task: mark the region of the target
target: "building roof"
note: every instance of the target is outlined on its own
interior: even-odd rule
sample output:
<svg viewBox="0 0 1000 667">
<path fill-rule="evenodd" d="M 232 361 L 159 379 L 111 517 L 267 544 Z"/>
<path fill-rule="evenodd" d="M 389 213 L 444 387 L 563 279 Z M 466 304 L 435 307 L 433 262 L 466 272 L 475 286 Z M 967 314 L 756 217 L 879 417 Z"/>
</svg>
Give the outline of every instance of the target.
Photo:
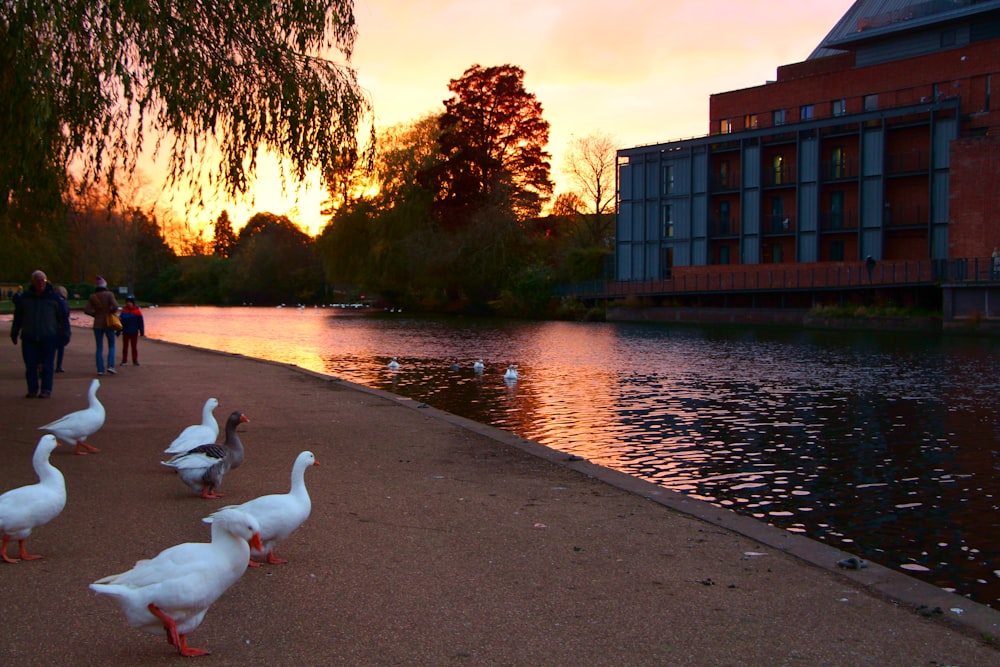
<svg viewBox="0 0 1000 667">
<path fill-rule="evenodd" d="M 815 59 L 855 49 L 859 44 L 897 33 L 923 28 L 932 25 L 971 17 L 1000 9 L 1000 0 L 856 0 L 844 15 L 810 55 L 808 59 Z"/>
</svg>

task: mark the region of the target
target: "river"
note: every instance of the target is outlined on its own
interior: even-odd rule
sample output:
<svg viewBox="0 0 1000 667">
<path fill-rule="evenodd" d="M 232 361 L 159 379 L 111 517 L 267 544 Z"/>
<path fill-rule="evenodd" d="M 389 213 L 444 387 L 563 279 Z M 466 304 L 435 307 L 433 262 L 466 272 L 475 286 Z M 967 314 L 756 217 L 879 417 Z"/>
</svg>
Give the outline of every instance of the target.
<svg viewBox="0 0 1000 667">
<path fill-rule="evenodd" d="M 1000 340 L 932 335 L 811 331 L 795 328 L 544 322 L 423 318 L 400 313 L 359 316 L 356 311 L 328 308 L 241 308 L 175 307 L 145 309 L 147 334 L 154 338 L 284 362 L 423 401 L 433 406 L 502 429 L 829 544 L 997 608 L 1000 603 L 1000 415 Z M 518 364 L 519 380 L 506 383 L 502 374 L 509 364 Z M 481 375 L 472 370 L 477 358 L 485 362 Z M 387 368 L 393 356 L 401 368 Z"/>
</svg>

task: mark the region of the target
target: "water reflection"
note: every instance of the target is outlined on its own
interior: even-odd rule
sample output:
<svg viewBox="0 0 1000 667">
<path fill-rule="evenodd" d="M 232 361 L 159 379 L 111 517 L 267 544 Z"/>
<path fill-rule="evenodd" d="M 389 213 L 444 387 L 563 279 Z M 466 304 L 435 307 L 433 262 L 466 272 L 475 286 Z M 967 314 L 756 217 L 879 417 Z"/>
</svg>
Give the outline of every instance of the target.
<svg viewBox="0 0 1000 667">
<path fill-rule="evenodd" d="M 824 332 L 599 324 L 536 323 L 345 316 L 323 309 L 294 310 L 186 308 L 147 310 L 147 331 L 154 337 L 287 362 L 414 398 L 482 423 L 486 423 L 831 544 L 994 606 L 1000 601 L 1000 548 L 997 544 L 998 439 L 1000 424 L 995 408 L 1000 385 L 1000 341 Z M 502 380 L 509 363 L 517 363 L 521 377 L 511 386 Z M 482 357 L 486 368 L 477 375 L 471 364 Z M 399 358 L 400 370 L 386 368 L 391 357 Z"/>
</svg>

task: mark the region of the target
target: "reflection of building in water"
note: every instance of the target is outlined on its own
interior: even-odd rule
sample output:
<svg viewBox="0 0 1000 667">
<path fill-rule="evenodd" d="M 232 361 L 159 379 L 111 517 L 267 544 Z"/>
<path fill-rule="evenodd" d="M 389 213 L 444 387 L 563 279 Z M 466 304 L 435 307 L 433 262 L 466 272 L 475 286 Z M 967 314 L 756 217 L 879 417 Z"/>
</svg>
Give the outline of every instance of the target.
<svg viewBox="0 0 1000 667">
<path fill-rule="evenodd" d="M 854 4 L 805 61 L 778 67 L 776 81 L 710 96 L 709 136 L 619 150 L 619 198 L 616 244 L 616 276 L 619 281 L 701 279 L 700 284 L 720 275 L 719 265 L 751 265 L 861 262 L 869 255 L 879 261 L 980 259 L 986 272 L 991 249 L 1000 238 L 1000 216 L 995 215 L 995 193 L 1000 190 L 1000 96 L 994 91 L 1000 78 L 1000 2 L 901 2 L 897 0 L 862 0 Z"/>
</svg>

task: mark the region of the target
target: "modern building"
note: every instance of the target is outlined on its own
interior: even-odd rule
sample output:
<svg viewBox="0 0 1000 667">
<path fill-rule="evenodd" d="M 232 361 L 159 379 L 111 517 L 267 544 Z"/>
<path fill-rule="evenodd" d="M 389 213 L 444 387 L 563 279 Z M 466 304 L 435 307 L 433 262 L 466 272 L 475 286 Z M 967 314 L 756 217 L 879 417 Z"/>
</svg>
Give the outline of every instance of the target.
<svg viewBox="0 0 1000 667">
<path fill-rule="evenodd" d="M 1000 0 L 857 0 L 805 61 L 778 67 L 775 82 L 713 95 L 710 100 L 710 133 L 705 137 L 618 150 L 616 281 L 668 281 L 708 285 L 747 271 L 757 277 L 742 285 L 760 285 L 763 272 L 796 270 L 800 285 L 803 269 L 828 275 L 830 267 L 862 268 L 899 271 L 956 261 L 989 272 L 990 254 L 1000 243 L 1000 89 L 1000 23 Z M 738 279 L 731 278 L 729 288 L 738 288 Z"/>
</svg>

